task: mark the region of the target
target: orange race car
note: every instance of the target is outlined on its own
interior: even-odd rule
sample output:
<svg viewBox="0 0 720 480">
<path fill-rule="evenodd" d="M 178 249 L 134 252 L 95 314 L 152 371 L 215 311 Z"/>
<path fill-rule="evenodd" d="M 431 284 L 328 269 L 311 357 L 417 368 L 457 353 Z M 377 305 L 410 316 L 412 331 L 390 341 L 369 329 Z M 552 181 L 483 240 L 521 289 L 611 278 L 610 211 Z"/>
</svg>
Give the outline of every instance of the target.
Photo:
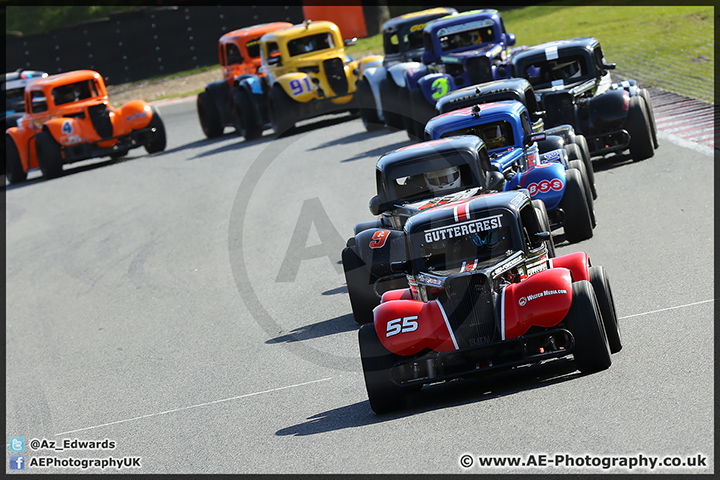
<svg viewBox="0 0 720 480">
<path fill-rule="evenodd" d="M 49 179 L 59 176 L 63 170 L 63 165 L 81 160 L 105 156 L 116 158 L 125 155 L 130 149 L 143 146 L 149 154 L 162 151 L 166 148 L 166 134 L 163 122 L 156 109 L 142 100 L 132 100 L 117 109 L 109 105 L 107 91 L 102 77 L 99 73 L 89 70 L 79 70 L 50 76 L 27 85 L 25 89 L 25 114 L 18 122 L 18 126 L 6 129 L 6 165 L 7 179 L 11 184 L 26 180 L 28 170 L 39 167 L 44 177 Z"/>
<path fill-rule="evenodd" d="M 223 76 L 223 80 L 210 83 L 197 97 L 197 109 L 200 122 L 203 131 L 208 138 L 221 136 L 225 127 L 234 127 L 237 133 L 242 136 L 253 136 L 252 132 L 247 132 L 245 128 L 243 114 L 236 106 L 246 104 L 250 101 L 243 89 L 237 88 L 238 82 L 252 74 L 253 78 L 261 64 L 260 51 L 260 37 L 267 33 L 284 28 L 290 27 L 294 24 L 286 22 L 275 22 L 251 26 L 231 31 L 221 36 L 218 45 L 219 60 Z M 257 88 L 261 89 L 258 82 Z M 255 137 L 260 136 L 256 132 Z"/>
</svg>

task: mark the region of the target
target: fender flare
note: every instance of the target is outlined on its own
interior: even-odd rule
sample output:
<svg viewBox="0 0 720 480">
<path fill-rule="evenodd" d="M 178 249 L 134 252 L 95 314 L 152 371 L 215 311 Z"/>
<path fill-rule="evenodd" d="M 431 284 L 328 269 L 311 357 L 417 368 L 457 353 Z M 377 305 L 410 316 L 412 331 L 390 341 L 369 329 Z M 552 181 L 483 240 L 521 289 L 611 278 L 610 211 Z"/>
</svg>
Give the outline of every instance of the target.
<svg viewBox="0 0 720 480">
<path fill-rule="evenodd" d="M 417 88 L 420 89 L 428 103 L 434 106 L 439 99 L 451 92 L 455 90 L 455 83 L 451 75 L 440 73 L 428 73 L 417 80 Z"/>
<path fill-rule="evenodd" d="M 427 71 L 427 67 L 423 64 L 419 62 L 403 62 L 391 66 L 387 68 L 388 75 L 394 82 L 400 88 L 407 86 L 406 80 L 408 76 L 408 72 L 412 72 L 413 75 L 418 74 L 422 76 L 423 72 Z"/>
<path fill-rule="evenodd" d="M 588 280 L 589 282 L 589 274 L 590 260 L 586 252 L 580 251 L 549 259 L 551 268 L 565 268 L 571 271 L 573 281 Z"/>
<path fill-rule="evenodd" d="M 368 228 L 361 231 L 355 235 L 355 244 L 354 248 L 358 256 L 366 265 L 370 266 L 370 270 L 372 274 L 378 277 L 386 276 L 392 274 L 390 267 L 391 262 L 405 260 L 405 254 L 404 232 L 385 228 Z"/>
<path fill-rule="evenodd" d="M 278 86 L 283 89 L 286 95 L 294 101 L 301 103 L 306 103 L 314 99 L 314 92 L 312 79 L 308 74 L 301 72 L 292 72 L 276 77 L 273 83 L 273 87 Z M 290 83 L 297 80 L 300 83 L 294 84 L 295 88 L 291 88 Z"/>
</svg>

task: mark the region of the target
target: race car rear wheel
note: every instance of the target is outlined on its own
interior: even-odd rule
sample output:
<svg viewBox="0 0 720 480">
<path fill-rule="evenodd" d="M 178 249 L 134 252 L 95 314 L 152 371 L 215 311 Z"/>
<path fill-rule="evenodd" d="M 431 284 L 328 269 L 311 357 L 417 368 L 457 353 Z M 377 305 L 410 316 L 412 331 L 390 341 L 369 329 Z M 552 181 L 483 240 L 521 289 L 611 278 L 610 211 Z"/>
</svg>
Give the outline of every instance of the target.
<svg viewBox="0 0 720 480">
<path fill-rule="evenodd" d="M 356 85 L 357 90 L 356 95 L 358 99 L 359 106 L 359 113 L 364 126 L 367 131 L 374 131 L 384 126 L 378 115 L 375 100 L 371 88 L 366 80 L 359 80 Z"/>
<path fill-rule="evenodd" d="M 564 195 L 559 205 L 565 213 L 563 225 L 566 240 L 571 243 L 574 243 L 591 238 L 593 234 L 592 219 L 591 214 L 588 208 L 587 198 L 579 171 L 573 168 L 566 170 L 566 182 Z"/>
<path fill-rule="evenodd" d="M 576 134 L 574 137 L 574 142 L 573 144 L 577 146 L 579 151 L 579 157 L 585 165 L 590 183 L 593 199 L 597 199 L 597 192 L 595 182 L 594 171 L 588 144 L 584 135 Z"/>
<path fill-rule="evenodd" d="M 654 156 L 654 148 L 649 118 L 643 97 L 638 96 L 630 97 L 629 104 L 629 109 L 625 128 L 630 135 L 630 153 L 634 161 L 643 160 Z"/>
<path fill-rule="evenodd" d="M 582 180 L 585 193 L 586 200 L 591 217 L 593 229 L 596 225 L 596 221 L 594 207 L 594 203 L 593 198 L 590 192 L 590 183 L 588 177 L 586 168 L 584 164 L 581 160 L 573 160 L 568 163 L 568 168 L 573 168 L 579 171 L 581 175 Z"/>
<path fill-rule="evenodd" d="M 657 129 L 655 120 L 654 111 L 650 95 L 647 89 L 640 89 L 639 94 L 645 101 L 646 108 L 649 118 L 654 148 L 657 149 L 659 145 L 657 134 Z"/>
<path fill-rule="evenodd" d="M 352 247 L 346 247 L 341 254 L 348 292 L 353 313 L 355 320 L 358 324 L 367 324 L 373 322 L 373 310 L 380 302 L 380 298 L 375 294 L 374 287 L 374 283 L 377 279 L 371 274 L 369 266 L 365 264 Z"/>
<path fill-rule="evenodd" d="M 6 135 L 6 177 L 10 184 L 14 184 L 22 182 L 27 179 L 27 173 L 24 169 L 21 160 L 16 144 L 10 135 Z"/>
<path fill-rule="evenodd" d="M 269 103 L 268 108 L 270 118 L 274 131 L 277 136 L 281 136 L 285 134 L 295 126 L 295 119 L 293 113 L 294 103 L 279 85 L 276 85 L 271 88 L 268 98 Z"/>
<path fill-rule="evenodd" d="M 609 280 L 603 266 L 593 266 L 589 268 L 589 278 L 595 292 L 602 318 L 611 353 L 618 353 L 622 348 L 621 334 Z"/>
<path fill-rule="evenodd" d="M 232 105 L 234 122 L 237 133 L 243 136 L 248 141 L 257 139 L 263 136 L 263 126 L 257 120 L 253 114 L 252 99 L 248 92 L 239 88 L 235 88 L 233 92 L 233 107 Z"/>
<path fill-rule="evenodd" d="M 400 96 L 399 88 L 394 82 L 391 77 L 385 77 L 379 84 L 381 103 L 386 126 L 398 129 L 402 129 L 404 127 L 399 100 Z"/>
<path fill-rule="evenodd" d="M 43 175 L 47 179 L 55 178 L 61 175 L 63 170 L 63 159 L 60 145 L 49 132 L 44 130 L 37 134 L 35 138 L 35 143 L 38 163 Z"/>
<path fill-rule="evenodd" d="M 359 341 L 359 346 L 364 377 L 370 405 L 373 411 L 378 414 L 386 413 L 403 408 L 406 404 L 406 391 L 392 382 L 391 375 L 391 369 L 398 357 L 384 347 L 378 337 L 373 323 L 360 326 L 358 337 Z"/>
<path fill-rule="evenodd" d="M 608 341 L 602 321 L 599 306 L 592 285 L 586 279 L 572 283 L 572 304 L 563 322 L 565 326 L 573 335 L 575 342 L 573 353 L 578 369 L 583 373 L 592 373 L 608 369 L 612 362 Z"/>
<path fill-rule="evenodd" d="M 196 102 L 199 119 L 202 129 L 207 138 L 215 138 L 221 136 L 223 133 L 224 128 L 220 120 L 219 112 L 210 95 L 207 91 L 199 93 Z"/>
<path fill-rule="evenodd" d="M 552 232 L 550 227 L 550 223 L 545 204 L 542 200 L 537 199 L 535 200 L 531 200 L 536 210 L 541 229 L 549 233 L 550 233 L 550 238 L 545 242 L 547 243 L 548 255 L 549 258 L 553 258 L 556 256 L 554 240 L 553 241 Z"/>
<path fill-rule="evenodd" d="M 152 118 L 148 126 L 150 128 L 154 129 L 153 133 L 151 133 L 151 140 L 145 146 L 145 150 L 150 154 L 160 152 L 165 150 L 167 143 L 167 138 L 164 124 L 158 110 L 153 106 L 151 108 L 152 114 Z"/>
</svg>

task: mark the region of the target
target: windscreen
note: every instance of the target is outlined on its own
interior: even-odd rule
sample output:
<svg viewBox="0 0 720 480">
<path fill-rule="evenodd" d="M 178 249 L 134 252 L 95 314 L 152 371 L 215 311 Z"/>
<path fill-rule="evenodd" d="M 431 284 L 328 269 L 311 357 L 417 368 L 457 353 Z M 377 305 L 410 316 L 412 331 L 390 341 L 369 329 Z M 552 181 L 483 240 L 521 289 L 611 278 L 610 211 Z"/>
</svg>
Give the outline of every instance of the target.
<svg viewBox="0 0 720 480">
<path fill-rule="evenodd" d="M 55 105 L 60 105 L 74 102 L 94 97 L 98 95 L 98 92 L 95 84 L 93 80 L 84 80 L 82 81 L 57 87 L 52 90 L 52 94 Z"/>
<path fill-rule="evenodd" d="M 562 85 L 574 83 L 582 81 L 590 77 L 585 58 L 579 55 L 574 55 L 547 61 L 538 61 L 522 67 L 520 74 L 530 82 L 535 88 L 539 87 L 544 88 L 556 85 Z"/>
<path fill-rule="evenodd" d="M 456 25 L 440 29 L 437 33 L 441 45 L 442 51 L 450 51 L 474 45 L 479 45 L 484 43 L 496 41 L 493 27 L 494 23 L 491 19 L 485 19 L 460 25 Z"/>
<path fill-rule="evenodd" d="M 294 56 L 336 47 L 333 36 L 330 32 L 325 32 L 288 41 L 288 49 L 290 56 Z"/>
<path fill-rule="evenodd" d="M 410 240 L 414 254 L 421 260 L 421 271 L 432 272 L 439 274 L 448 274 L 477 269 L 492 264 L 512 249 L 512 217 L 505 212 L 487 213 L 477 219 L 471 219 L 447 225 L 435 226 L 431 224 L 427 229 L 410 234 Z"/>
<path fill-rule="evenodd" d="M 480 137 L 484 142 L 489 150 L 505 147 L 511 147 L 515 145 L 512 127 L 508 121 L 493 122 L 483 125 L 467 127 L 454 131 L 447 132 L 442 134 L 443 139 L 445 137 L 461 135 L 472 135 Z"/>
</svg>

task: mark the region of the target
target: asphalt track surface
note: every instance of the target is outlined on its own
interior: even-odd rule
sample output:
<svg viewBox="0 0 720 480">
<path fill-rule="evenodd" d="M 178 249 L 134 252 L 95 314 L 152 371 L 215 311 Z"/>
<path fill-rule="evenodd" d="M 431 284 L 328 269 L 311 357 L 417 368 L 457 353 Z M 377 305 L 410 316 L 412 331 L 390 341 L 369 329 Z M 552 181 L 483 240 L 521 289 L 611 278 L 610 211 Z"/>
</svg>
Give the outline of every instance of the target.
<svg viewBox="0 0 720 480">
<path fill-rule="evenodd" d="M 588 376 L 577 373 L 570 357 L 483 380 L 472 379 L 425 387 L 403 412 L 379 416 L 370 410 L 360 365 L 357 337 L 340 263 L 340 251 L 356 222 L 372 219 L 366 204 L 374 192 L 373 164 L 382 153 L 410 144 L 404 132 L 366 132 L 359 120 L 340 115 L 303 123 L 293 136 L 244 142 L 230 132 L 215 140 L 204 139 L 192 100 L 159 105 L 168 131 L 168 150 L 148 157 L 141 148 L 119 161 L 98 160 L 67 166 L 64 176 L 46 182 L 34 171 L 25 184 L 7 187 L 6 196 L 6 437 L 25 437 L 25 473 L 82 472 L 78 467 L 40 469 L 29 465 L 33 458 L 77 459 L 139 457 L 142 466 L 131 473 L 714 473 L 714 229 L 714 168 L 712 153 L 664 135 L 654 158 L 635 163 L 623 156 L 596 161 L 597 227 L 593 238 L 571 246 L 558 237 L 558 255 L 582 249 L 609 273 L 625 344 L 608 370 Z M 693 467 L 669 468 L 637 465 L 632 469 L 570 466 L 479 467 L 478 456 L 520 457 L 524 462 L 563 455 L 599 465 L 604 457 L 702 459 Z M 32 450 L 31 439 L 115 441 L 113 450 Z M 460 462 L 464 454 L 473 456 L 473 465 L 464 469 Z"/>
</svg>

